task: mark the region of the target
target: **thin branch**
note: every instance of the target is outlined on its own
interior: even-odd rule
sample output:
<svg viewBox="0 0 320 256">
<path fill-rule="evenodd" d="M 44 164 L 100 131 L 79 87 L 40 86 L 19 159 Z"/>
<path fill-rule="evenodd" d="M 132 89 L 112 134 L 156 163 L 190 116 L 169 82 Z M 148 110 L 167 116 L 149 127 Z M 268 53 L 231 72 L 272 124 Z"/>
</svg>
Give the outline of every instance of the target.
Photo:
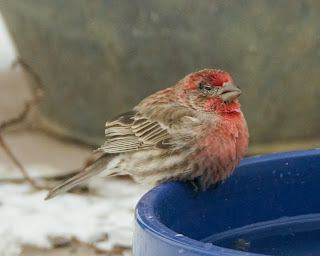
<svg viewBox="0 0 320 256">
<path fill-rule="evenodd" d="M 23 122 L 26 118 L 32 107 L 36 105 L 42 100 L 43 94 L 41 90 L 37 90 L 37 91 L 34 99 L 26 101 L 24 105 L 24 107 L 21 113 L 19 113 L 19 115 L 13 118 L 3 122 L 0 125 L 0 132 L 1 132 L 5 129 L 12 126 Z"/>
<path fill-rule="evenodd" d="M 37 88 L 42 90 L 44 89 L 43 84 L 40 78 L 36 72 L 31 68 L 29 64 L 26 63 L 23 59 L 19 58 L 13 62 L 11 67 L 14 68 L 17 66 L 21 66 L 24 71 L 28 74 L 29 74 L 31 78 L 32 78 L 34 83 Z"/>
<path fill-rule="evenodd" d="M 34 180 L 30 177 L 25 169 L 18 159 L 15 156 L 9 148 L 3 139 L 3 138 L 0 134 L 0 145 L 4 150 L 8 156 L 18 168 L 23 175 L 24 179 L 30 183 L 35 189 L 41 189 L 39 190 L 46 189 L 51 189 L 49 188 L 44 186 L 40 186 L 36 184 Z"/>
<path fill-rule="evenodd" d="M 45 186 L 40 186 L 36 184 L 34 180 L 30 177 L 24 167 L 10 149 L 4 140 L 1 134 L 5 129 L 17 124 L 21 123 L 25 120 L 29 113 L 32 107 L 38 104 L 42 100 L 43 96 L 43 92 L 40 79 L 38 77 L 26 63 L 19 59 L 19 64 L 21 64 L 25 71 L 29 73 L 37 84 L 38 87 L 34 98 L 25 102 L 24 108 L 22 110 L 17 116 L 13 118 L 3 122 L 0 125 L 0 145 L 8 156 L 18 168 L 22 174 L 25 180 L 29 182 L 34 189 L 51 189 Z"/>
<path fill-rule="evenodd" d="M 32 108 L 41 102 L 43 98 L 44 92 L 42 81 L 35 71 L 26 63 L 23 59 L 19 58 L 12 64 L 12 68 L 17 66 L 21 66 L 28 76 L 29 75 L 36 89 L 34 98 L 25 102 L 24 107 L 20 113 L 15 117 L 0 123 L 0 147 L 2 147 L 8 156 L 18 168 L 23 175 L 24 179 L 30 183 L 35 189 L 47 189 L 51 190 L 52 188 L 44 186 L 37 185 L 35 181 L 29 176 L 26 170 L 12 152 L 6 143 L 1 134 L 5 129 L 11 127 L 15 125 L 24 122 Z M 83 169 L 75 170 L 75 173 L 81 171 L 91 164 L 95 160 L 91 158 L 93 157 L 89 157 L 86 161 Z"/>
</svg>

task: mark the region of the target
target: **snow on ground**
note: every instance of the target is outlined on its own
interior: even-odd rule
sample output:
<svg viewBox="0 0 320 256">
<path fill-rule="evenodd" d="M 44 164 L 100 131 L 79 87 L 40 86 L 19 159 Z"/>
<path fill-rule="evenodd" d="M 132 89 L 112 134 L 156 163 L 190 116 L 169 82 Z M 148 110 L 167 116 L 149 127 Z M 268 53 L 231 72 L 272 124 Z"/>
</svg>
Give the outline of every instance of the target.
<svg viewBox="0 0 320 256">
<path fill-rule="evenodd" d="M 114 245 L 131 246 L 134 217 L 134 208 L 139 199 L 148 189 L 129 180 L 121 180 L 113 178 L 105 179 L 99 177 L 90 182 L 90 186 L 94 187 L 96 191 L 95 195 L 89 195 L 65 194 L 48 201 L 44 201 L 47 191 L 36 191 L 27 184 L 0 184 L 0 255 L 19 255 L 21 246 L 26 244 L 44 248 L 50 248 L 51 244 L 50 240 L 54 237 L 61 237 L 70 238 L 74 236 L 83 241 L 93 243 L 103 249 L 111 249 Z"/>
</svg>

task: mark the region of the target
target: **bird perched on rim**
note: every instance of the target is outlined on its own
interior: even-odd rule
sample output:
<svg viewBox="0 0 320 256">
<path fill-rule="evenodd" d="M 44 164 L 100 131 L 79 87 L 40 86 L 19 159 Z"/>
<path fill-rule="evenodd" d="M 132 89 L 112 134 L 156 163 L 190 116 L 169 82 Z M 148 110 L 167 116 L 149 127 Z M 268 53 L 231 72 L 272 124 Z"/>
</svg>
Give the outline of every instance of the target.
<svg viewBox="0 0 320 256">
<path fill-rule="evenodd" d="M 236 86 L 228 73 L 220 70 L 210 69 L 205 69 L 186 76 L 175 85 L 155 93 L 143 100 L 130 111 L 122 114 L 107 122 L 105 128 L 106 142 L 97 150 L 105 153 L 97 161 L 83 171 L 52 190 L 45 199 L 51 198 L 70 189 L 88 178 L 101 172 L 109 176 L 130 174 L 136 181 L 156 184 L 169 181 L 185 181 L 197 179 L 200 187 L 204 191 L 212 184 L 226 179 L 233 171 L 243 157 L 247 149 L 249 136 L 246 122 L 237 99 L 241 94 L 241 90 Z"/>
</svg>

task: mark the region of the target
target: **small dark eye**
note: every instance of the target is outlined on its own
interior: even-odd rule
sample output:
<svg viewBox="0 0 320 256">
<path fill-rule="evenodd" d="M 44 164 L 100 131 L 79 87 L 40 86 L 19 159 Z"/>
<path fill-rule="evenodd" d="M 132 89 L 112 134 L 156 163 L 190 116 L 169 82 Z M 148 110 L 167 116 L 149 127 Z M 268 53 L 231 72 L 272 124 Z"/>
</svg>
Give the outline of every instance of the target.
<svg viewBox="0 0 320 256">
<path fill-rule="evenodd" d="M 205 90 L 210 91 L 212 90 L 212 87 L 208 85 L 205 85 L 204 88 Z"/>
<path fill-rule="evenodd" d="M 207 95 L 213 95 L 217 92 L 216 88 L 213 87 L 209 85 L 202 81 L 202 83 L 201 81 L 198 85 L 198 88 L 202 90 L 204 94 L 205 93 Z"/>
</svg>

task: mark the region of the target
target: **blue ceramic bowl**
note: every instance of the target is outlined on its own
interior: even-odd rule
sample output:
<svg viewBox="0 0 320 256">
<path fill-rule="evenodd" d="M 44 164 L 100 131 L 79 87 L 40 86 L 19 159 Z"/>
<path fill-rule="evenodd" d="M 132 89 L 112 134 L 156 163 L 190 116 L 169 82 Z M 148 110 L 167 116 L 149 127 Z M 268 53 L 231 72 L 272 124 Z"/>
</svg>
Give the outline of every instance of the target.
<svg viewBox="0 0 320 256">
<path fill-rule="evenodd" d="M 288 255 L 293 256 L 320 255 L 320 149 L 284 153 L 253 157 L 244 159 L 231 177 L 223 185 L 210 189 L 204 193 L 195 193 L 190 185 L 178 182 L 161 184 L 143 196 L 136 207 L 135 218 L 135 229 L 133 247 L 133 256 L 214 255 L 248 255 Z"/>
</svg>

